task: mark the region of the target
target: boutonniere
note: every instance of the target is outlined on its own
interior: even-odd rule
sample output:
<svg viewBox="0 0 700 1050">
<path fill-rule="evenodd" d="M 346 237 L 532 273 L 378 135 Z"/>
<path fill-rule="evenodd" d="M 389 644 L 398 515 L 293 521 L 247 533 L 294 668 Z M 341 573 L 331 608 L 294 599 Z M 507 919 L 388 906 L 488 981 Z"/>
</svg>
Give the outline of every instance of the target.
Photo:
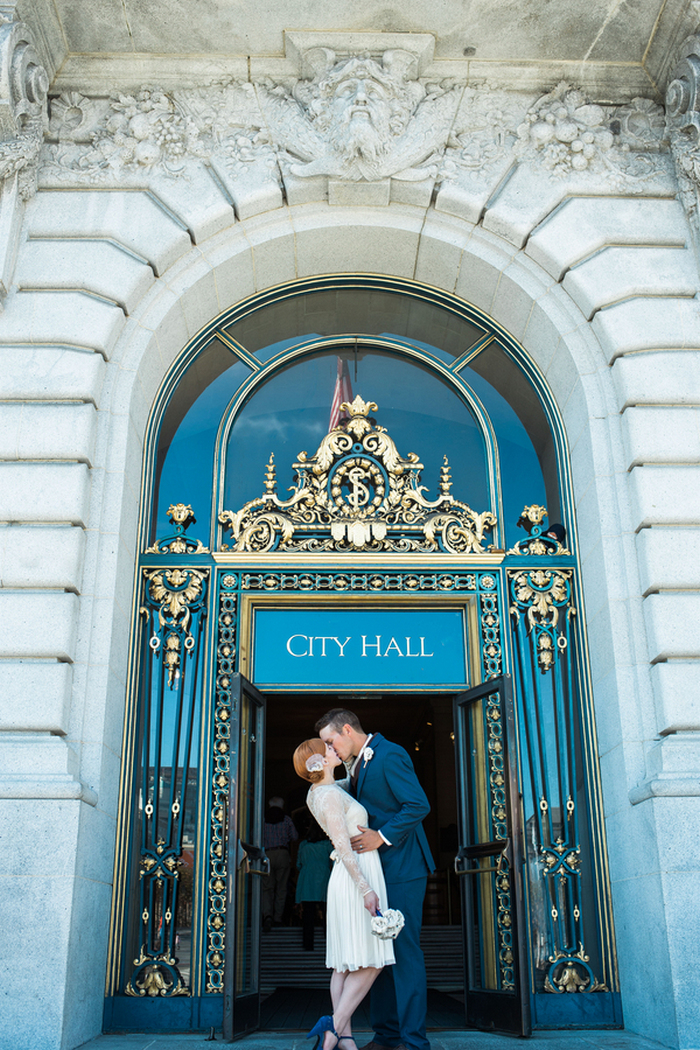
<svg viewBox="0 0 700 1050">
<path fill-rule="evenodd" d="M 373 758 L 374 752 L 371 747 L 368 746 L 363 749 L 363 767 L 366 767 L 367 763 Z"/>
</svg>

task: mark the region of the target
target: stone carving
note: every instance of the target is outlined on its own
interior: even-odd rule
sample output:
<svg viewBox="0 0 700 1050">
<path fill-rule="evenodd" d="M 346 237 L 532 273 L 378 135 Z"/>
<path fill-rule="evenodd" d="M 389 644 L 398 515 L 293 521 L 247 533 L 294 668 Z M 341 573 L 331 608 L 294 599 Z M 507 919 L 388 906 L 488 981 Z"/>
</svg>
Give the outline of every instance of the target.
<svg viewBox="0 0 700 1050">
<path fill-rule="evenodd" d="M 494 185 L 514 164 L 525 164 L 546 172 L 551 179 L 605 178 L 606 184 L 631 192 L 642 189 L 650 179 L 667 177 L 669 172 L 668 145 L 665 137 L 663 109 L 651 100 L 639 98 L 623 106 L 613 107 L 588 103 L 582 92 L 562 81 L 553 91 L 528 104 L 519 96 L 488 84 L 466 89 L 440 171 L 441 181 L 457 180 Z"/>
<path fill-rule="evenodd" d="M 284 179 L 319 176 L 356 182 L 386 180 L 466 180 L 489 190 L 516 164 L 546 171 L 551 179 L 596 179 L 615 189 L 642 190 L 653 178 L 668 176 L 671 166 L 662 108 L 646 98 L 616 107 L 588 103 L 582 92 L 564 82 L 537 100 L 487 84 L 469 87 L 450 81 L 434 83 L 418 79 L 416 57 L 396 48 L 376 57 L 365 54 L 338 57 L 328 48 L 315 48 L 305 54 L 304 68 L 314 70 L 310 78 L 282 83 L 228 80 L 197 89 L 165 91 L 155 87 L 95 100 L 70 91 L 52 100 L 48 138 L 41 171 L 43 183 L 142 184 L 145 177 L 188 178 L 196 166 L 209 165 L 231 178 L 266 178 L 282 184 Z"/>
<path fill-rule="evenodd" d="M 452 83 L 424 85 L 418 81 L 415 57 L 404 50 L 387 50 L 378 61 L 366 54 L 337 60 L 334 51 L 319 47 L 307 55 L 307 62 L 316 70 L 313 79 L 299 81 L 289 90 L 284 87 L 261 87 L 259 94 L 262 108 L 275 140 L 290 155 L 292 174 L 303 177 L 322 175 L 353 180 L 375 181 L 390 177 L 412 181 L 435 176 L 462 90 Z"/>
<path fill-rule="evenodd" d="M 255 160 L 265 159 L 271 169 L 276 169 L 276 157 L 263 130 L 253 84 L 228 81 L 210 87 L 173 92 L 149 87 L 133 95 L 115 95 L 107 99 L 91 99 L 72 91 L 52 100 L 49 138 L 55 140 L 46 147 L 43 173 L 52 179 L 64 182 L 85 181 L 97 184 L 111 180 L 126 181 L 143 179 L 144 174 L 160 174 L 175 178 L 186 176 L 193 163 L 206 163 L 216 156 L 233 175 Z"/>
<path fill-rule="evenodd" d="M 0 179 L 6 180 L 17 174 L 20 197 L 26 200 L 35 192 L 37 164 L 42 144 L 45 120 L 48 77 L 34 49 L 30 28 L 23 23 L 11 20 L 0 13 Z"/>
<path fill-rule="evenodd" d="M 187 174 L 188 161 L 207 162 L 216 156 L 234 177 L 258 160 L 276 172 L 280 157 L 294 176 L 326 175 L 353 180 L 401 179 L 416 180 L 436 175 L 462 89 L 453 85 L 421 84 L 416 78 L 414 56 L 399 50 L 385 52 L 380 62 L 364 55 L 337 60 L 329 49 L 314 49 L 306 58 L 317 75 L 289 86 L 228 81 L 197 90 L 166 91 L 151 87 L 133 95 L 116 95 L 106 99 L 90 99 L 72 91 L 52 100 L 49 136 L 53 141 L 45 152 L 45 172 L 51 179 L 99 183 L 114 178 L 126 179 L 152 172 L 177 177 Z"/>
<path fill-rule="evenodd" d="M 700 35 L 688 39 L 683 46 L 681 60 L 675 69 L 667 90 L 666 101 L 667 130 L 676 167 L 681 199 L 695 235 L 696 246 L 700 251 L 700 90 Z"/>
<path fill-rule="evenodd" d="M 517 130 L 518 141 L 514 149 L 515 157 L 522 162 L 538 163 L 555 177 L 564 178 L 572 174 L 589 171 L 594 174 L 604 173 L 611 183 L 643 181 L 666 170 L 659 156 L 665 149 L 663 108 L 648 99 L 635 99 L 625 106 L 611 107 L 589 103 L 581 92 L 562 81 L 556 88 L 536 101 Z"/>
<path fill-rule="evenodd" d="M 465 88 L 462 102 L 449 137 L 444 160 L 440 169 L 440 180 L 447 181 L 466 176 L 472 182 L 492 182 L 499 171 L 507 169 L 513 162 L 513 148 L 516 141 L 516 129 L 523 119 L 527 104 L 520 97 L 489 84 Z"/>
</svg>

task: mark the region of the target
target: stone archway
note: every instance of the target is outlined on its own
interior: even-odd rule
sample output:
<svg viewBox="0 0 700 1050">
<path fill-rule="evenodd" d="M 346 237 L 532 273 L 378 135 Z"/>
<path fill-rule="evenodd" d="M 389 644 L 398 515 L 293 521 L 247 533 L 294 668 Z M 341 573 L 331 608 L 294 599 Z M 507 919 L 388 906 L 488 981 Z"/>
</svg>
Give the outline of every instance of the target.
<svg viewBox="0 0 700 1050">
<path fill-rule="evenodd" d="M 63 686 L 64 732 L 79 742 L 82 724 L 86 760 L 79 778 L 68 772 L 72 758 L 58 737 L 51 738 L 61 781 L 106 800 L 75 828 L 74 849 L 88 857 L 96 827 L 109 843 L 113 825 L 132 580 L 144 433 L 149 409 L 160 382 L 188 339 L 218 312 L 249 294 L 310 273 L 368 271 L 415 277 L 471 300 L 519 339 L 544 373 L 561 409 L 572 454 L 574 493 L 580 527 L 596 695 L 601 703 L 602 751 L 611 756 L 624 752 L 623 738 L 645 736 L 651 698 L 640 597 L 621 579 L 637 573 L 628 534 L 637 524 L 628 516 L 631 497 L 644 521 L 647 465 L 629 485 L 621 455 L 619 399 L 610 364 L 626 390 L 634 386 L 640 360 L 626 362 L 625 352 L 685 345 L 695 304 L 688 298 L 681 265 L 653 279 L 644 291 L 663 289 L 666 299 L 630 299 L 600 310 L 610 299 L 610 270 L 596 270 L 589 281 L 564 277 L 564 288 L 551 271 L 567 274 L 570 239 L 556 237 L 547 251 L 545 226 L 532 234 L 525 252 L 500 235 L 450 215 L 411 205 L 345 209 L 317 203 L 280 208 L 220 228 L 191 247 L 191 237 L 144 193 L 46 191 L 30 207 L 26 226 L 32 237 L 19 256 L 22 290 L 9 302 L 3 322 L 6 346 L 32 339 L 45 346 L 33 352 L 43 368 L 48 355 L 67 366 L 66 391 L 86 390 L 84 417 L 89 452 L 80 445 L 74 406 L 60 406 L 60 434 L 73 432 L 63 457 L 75 462 L 51 469 L 51 486 L 74 484 L 77 504 L 64 512 L 76 530 L 87 528 L 86 573 L 80 584 L 80 611 L 61 612 L 80 636 L 67 640 L 75 681 Z M 144 239 L 135 240 L 134 216 L 141 213 L 154 247 L 147 265 L 115 267 L 110 245 L 115 240 L 137 255 Z M 589 211 L 593 232 L 578 253 L 617 239 L 618 221 L 604 220 L 604 201 L 565 204 Z M 620 955 L 627 1016 L 646 995 L 635 975 L 635 947 L 621 939 Z M 78 881 L 71 891 L 73 917 L 95 906 L 105 938 L 97 939 L 92 967 L 99 973 L 106 943 L 107 899 L 88 902 Z M 47 292 L 46 266 L 57 230 L 68 237 Z M 620 788 L 619 770 L 603 759 L 604 775 L 612 798 Z M 632 668 L 642 700 L 630 706 L 625 668 Z M 634 461 L 645 465 L 643 434 L 630 432 Z M 634 269 L 614 290 L 618 299 L 637 286 Z M 625 912 L 630 900 L 624 885 L 614 886 L 615 902 Z M 662 931 L 650 932 L 656 957 L 667 952 Z M 95 983 L 90 1011 L 97 1018 L 102 991 Z M 19 520 L 36 520 L 40 511 L 18 508 Z M 106 856 L 99 869 L 105 882 L 111 877 L 111 860 Z M 84 965 L 77 942 L 70 952 L 71 965 Z M 634 727 L 621 730 L 620 698 L 626 698 L 624 719 Z M 618 863 L 629 864 L 630 852 L 621 844 Z M 647 247 L 627 248 L 640 263 Z M 42 736 L 36 743 L 48 755 L 49 738 Z M 87 230 L 96 242 L 88 251 L 83 244 Z M 56 355 L 56 343 L 78 349 Z M 88 503 L 87 470 L 92 471 L 92 495 Z M 611 257 L 612 270 L 619 272 L 620 257 Z M 67 208 L 56 209 L 58 192 Z"/>
</svg>

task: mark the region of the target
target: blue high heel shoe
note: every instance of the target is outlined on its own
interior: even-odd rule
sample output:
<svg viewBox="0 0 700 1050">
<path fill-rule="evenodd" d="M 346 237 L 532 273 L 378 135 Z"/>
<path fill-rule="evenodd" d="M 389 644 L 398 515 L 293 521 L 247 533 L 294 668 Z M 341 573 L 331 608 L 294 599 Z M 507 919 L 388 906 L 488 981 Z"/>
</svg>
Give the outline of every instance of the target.
<svg viewBox="0 0 700 1050">
<path fill-rule="evenodd" d="M 323 1015 L 316 1023 L 307 1035 L 307 1039 L 316 1036 L 316 1042 L 311 1050 L 317 1050 L 325 1032 L 329 1031 L 336 1037 L 336 1045 L 339 1038 L 337 1033 L 334 1027 L 332 1015 Z"/>
</svg>

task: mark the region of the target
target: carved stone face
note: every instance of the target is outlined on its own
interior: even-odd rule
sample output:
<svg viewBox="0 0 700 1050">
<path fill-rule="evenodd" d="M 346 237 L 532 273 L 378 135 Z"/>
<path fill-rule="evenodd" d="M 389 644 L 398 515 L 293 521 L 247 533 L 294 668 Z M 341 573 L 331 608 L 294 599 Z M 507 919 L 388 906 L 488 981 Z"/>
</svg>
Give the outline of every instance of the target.
<svg viewBox="0 0 700 1050">
<path fill-rule="evenodd" d="M 378 131 L 388 130 L 391 109 L 387 90 L 377 81 L 367 76 L 351 76 L 339 82 L 333 94 L 332 105 L 334 119 L 339 123 L 344 122 L 350 124 L 356 121 L 366 121 L 374 125 Z"/>
<path fill-rule="evenodd" d="M 329 101 L 328 113 L 329 135 L 336 150 L 342 154 L 363 156 L 371 158 L 376 157 L 388 149 L 391 136 L 390 124 L 392 113 L 392 107 L 388 92 L 382 84 L 368 76 L 349 76 L 338 82 Z"/>
<path fill-rule="evenodd" d="M 353 58 L 336 63 L 329 72 L 315 83 L 315 99 L 309 107 L 317 128 L 331 145 L 335 153 L 346 158 L 363 158 L 370 161 L 388 152 L 397 133 L 405 127 L 412 109 L 412 100 L 402 77 L 387 70 L 373 60 Z"/>
</svg>

